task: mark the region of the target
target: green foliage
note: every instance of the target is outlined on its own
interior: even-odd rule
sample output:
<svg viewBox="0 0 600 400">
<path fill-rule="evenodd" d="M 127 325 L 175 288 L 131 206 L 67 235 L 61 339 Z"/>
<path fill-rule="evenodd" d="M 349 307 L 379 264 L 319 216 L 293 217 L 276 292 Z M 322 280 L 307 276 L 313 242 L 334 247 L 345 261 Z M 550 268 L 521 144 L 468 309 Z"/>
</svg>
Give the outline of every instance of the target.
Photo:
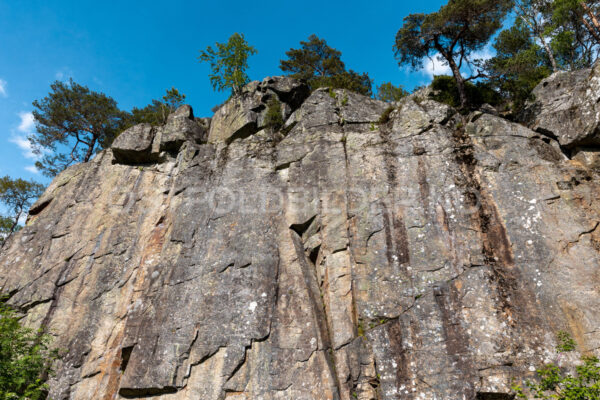
<svg viewBox="0 0 600 400">
<path fill-rule="evenodd" d="M 568 332 L 563 331 L 559 331 L 557 335 L 558 342 L 557 349 L 558 352 L 567 352 L 574 351 L 576 348 L 576 344 Z"/>
<path fill-rule="evenodd" d="M 439 102 L 447 104 L 453 107 L 461 107 L 461 102 L 457 84 L 453 77 L 441 75 L 442 76 L 435 76 L 431 86 L 434 92 L 433 99 Z M 487 83 L 481 82 L 474 84 L 470 82 L 466 82 L 465 88 L 468 98 L 470 99 L 469 104 L 470 108 L 475 109 L 486 103 L 494 106 L 500 104 L 502 100 L 499 94 L 492 89 Z"/>
<path fill-rule="evenodd" d="M 389 122 L 391 113 L 396 109 L 393 107 L 388 107 L 382 114 L 379 119 L 378 122 L 380 124 L 384 124 L 388 122 Z"/>
<path fill-rule="evenodd" d="M 496 55 L 485 63 L 485 67 L 491 77 L 489 81 L 490 85 L 498 90 L 512 105 L 513 110 L 517 112 L 521 110 L 527 100 L 531 98 L 531 92 L 540 82 L 551 73 L 552 69 L 549 58 L 542 48 L 536 43 L 525 23 L 518 20 L 514 26 L 501 32 L 498 36 L 494 44 Z"/>
<path fill-rule="evenodd" d="M 52 373 L 51 365 L 58 357 L 58 351 L 49 349 L 50 341 L 50 336 L 21 326 L 17 313 L 7 305 L 5 299 L 0 299 L 0 400 L 40 400 L 46 398 L 47 388 L 45 381 Z"/>
<path fill-rule="evenodd" d="M 574 375 L 564 370 L 553 364 L 548 364 L 541 367 L 537 370 L 539 379 L 537 382 L 527 381 L 525 384 L 527 390 L 520 385 L 514 385 L 513 388 L 518 398 L 525 399 L 529 398 L 527 394 L 532 394 L 534 399 L 551 400 L 596 400 L 600 399 L 600 361 L 597 357 L 589 356 L 584 356 L 581 360 L 581 364 L 576 367 Z M 558 342 L 557 351 L 562 352 L 571 351 L 575 350 L 575 343 L 571 337 L 567 332 L 562 331 L 558 333 Z"/>
<path fill-rule="evenodd" d="M 0 215 L 0 246 L 15 232 L 20 229 L 19 221 L 27 212 L 33 203 L 43 192 L 45 186 L 32 181 L 27 181 L 20 179 L 13 179 L 5 175 L 5 177 L 0 178 L 0 201 L 8 211 L 9 215 Z"/>
<path fill-rule="evenodd" d="M 385 82 L 377 87 L 377 93 L 375 97 L 379 100 L 383 101 L 390 102 L 398 101 L 409 94 L 406 90 L 404 90 L 402 86 L 395 86 L 390 82 Z"/>
<path fill-rule="evenodd" d="M 598 16 L 600 12 L 600 2 L 593 0 L 552 0 L 549 9 L 545 14 L 549 26 L 547 30 L 548 35 L 552 37 L 552 48 L 557 54 L 557 58 L 562 65 L 562 69 L 574 69 L 590 67 L 598 60 L 598 45 L 600 45 L 600 26 L 598 22 Z"/>
<path fill-rule="evenodd" d="M 483 48 L 492 36 L 501 26 L 504 19 L 513 6 L 513 0 L 450 0 L 447 4 L 441 7 L 439 11 L 428 14 L 411 14 L 404 19 L 404 23 L 396 35 L 394 49 L 399 65 L 410 65 L 414 70 L 422 68 L 424 58 L 437 55 L 445 63 L 449 66 L 453 73 L 459 95 L 461 107 L 466 107 L 469 100 L 465 82 L 480 74 L 465 79 L 461 74 L 462 65 L 472 64 L 469 58 L 474 52 Z"/>
<path fill-rule="evenodd" d="M 341 61 L 341 52 L 327 45 L 327 42 L 313 34 L 305 41 L 300 41 L 301 49 L 291 49 L 285 53 L 288 59 L 280 61 L 280 69 L 288 74 L 293 78 L 305 80 L 313 90 L 322 87 L 328 87 L 336 89 L 345 89 L 365 95 L 370 96 L 371 94 L 372 81 L 366 73 L 361 74 L 351 70 L 346 70 L 345 64 Z"/>
<path fill-rule="evenodd" d="M 567 372 L 553 364 L 546 365 L 538 369 L 539 382 L 533 382 L 529 381 L 525 384 L 528 390 L 536 399 L 551 400 L 595 400 L 600 399 L 600 360 L 596 357 L 588 357 L 584 356 L 582 359 L 582 364 L 575 368 L 576 373 L 573 375 Z M 519 385 L 513 386 L 518 398 L 527 399 L 526 391 Z"/>
<path fill-rule="evenodd" d="M 284 124 L 281 107 L 281 104 L 278 99 L 273 95 L 267 102 L 267 107 L 264 124 L 265 126 L 273 131 L 278 131 Z"/>
<path fill-rule="evenodd" d="M 41 155 L 43 160 L 36 162 L 36 167 L 48 176 L 54 176 L 73 163 L 86 162 L 100 149 L 108 147 L 122 128 L 126 114 L 119 109 L 115 100 L 105 94 L 93 91 L 86 87 L 78 84 L 71 79 L 67 84 L 56 80 L 51 86 L 51 91 L 47 97 L 33 102 L 37 132 L 29 138 L 36 154 Z"/>
<path fill-rule="evenodd" d="M 249 56 L 256 54 L 257 50 L 246 42 L 243 34 L 235 33 L 229 39 L 227 43 L 215 43 L 216 50 L 209 46 L 205 50 L 200 51 L 199 62 L 209 62 L 211 69 L 210 80 L 214 89 L 220 91 L 231 89 L 232 94 L 239 94 L 243 86 L 250 81 L 246 71 L 248 68 L 248 60 Z"/>
<path fill-rule="evenodd" d="M 346 93 L 344 93 L 344 97 L 342 99 L 341 104 L 342 106 L 346 106 L 348 104 L 349 98 Z"/>
<path fill-rule="evenodd" d="M 173 87 L 169 90 L 167 90 L 165 95 L 159 100 L 154 99 L 151 103 L 143 108 L 134 107 L 128 120 L 128 127 L 141 123 L 148 123 L 157 126 L 165 124 L 167 120 L 168 115 L 173 112 L 179 107 L 185 103 L 186 96 Z"/>
</svg>

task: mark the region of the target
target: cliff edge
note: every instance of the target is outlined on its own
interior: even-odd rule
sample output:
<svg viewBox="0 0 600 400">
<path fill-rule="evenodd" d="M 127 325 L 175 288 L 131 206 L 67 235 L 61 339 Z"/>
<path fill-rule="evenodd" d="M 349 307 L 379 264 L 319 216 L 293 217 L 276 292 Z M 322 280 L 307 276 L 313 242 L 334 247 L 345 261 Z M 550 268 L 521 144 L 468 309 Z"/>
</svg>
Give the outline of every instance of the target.
<svg viewBox="0 0 600 400">
<path fill-rule="evenodd" d="M 510 399 L 511 380 L 533 377 L 536 366 L 556 359 L 556 332 L 570 332 L 581 351 L 594 352 L 600 348 L 600 213 L 597 154 L 600 147 L 596 113 L 589 108 L 600 97 L 595 70 L 584 76 L 555 75 L 543 83 L 523 120 L 533 129 L 482 111 L 463 116 L 450 107 L 416 95 L 391 105 L 346 91 L 321 89 L 311 93 L 303 83 L 279 77 L 249 84 L 242 94 L 222 106 L 211 120 L 195 118 L 190 106 L 181 107 L 164 126 L 137 125 L 119 136 L 113 145 L 88 163 L 72 166 L 56 178 L 31 210 L 27 226 L 9 241 L 0 255 L 0 289 L 11 295 L 9 302 L 23 312 L 28 326 L 44 326 L 55 338 L 54 345 L 68 350 L 51 382 L 52 399 L 273 400 Z M 274 130 L 265 118 L 271 104 L 278 104 L 285 126 Z M 551 108 L 568 99 L 567 111 L 583 122 L 577 125 Z M 562 89 L 546 89 L 561 80 Z"/>
</svg>

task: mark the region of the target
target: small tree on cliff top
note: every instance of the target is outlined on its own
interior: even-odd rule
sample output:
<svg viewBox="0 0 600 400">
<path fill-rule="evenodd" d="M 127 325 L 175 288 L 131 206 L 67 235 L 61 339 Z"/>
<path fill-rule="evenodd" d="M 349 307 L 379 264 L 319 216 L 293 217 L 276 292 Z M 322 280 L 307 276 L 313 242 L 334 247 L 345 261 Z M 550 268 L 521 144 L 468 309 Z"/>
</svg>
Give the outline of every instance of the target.
<svg viewBox="0 0 600 400">
<path fill-rule="evenodd" d="M 462 108 L 466 106 L 468 101 L 465 85 L 467 81 L 481 77 L 480 73 L 466 78 L 460 73 L 463 65 L 472 64 L 470 57 L 475 51 L 482 49 L 492 36 L 501 26 L 504 18 L 513 6 L 513 0 L 451 0 L 438 11 L 430 14 L 411 14 L 404 19 L 404 23 L 397 34 L 394 49 L 399 65 L 410 65 L 414 69 L 422 68 L 424 57 L 438 57 L 450 67 L 457 85 Z"/>
<path fill-rule="evenodd" d="M 227 43 L 215 43 L 215 50 L 210 45 L 204 50 L 200 51 L 199 62 L 209 62 L 212 71 L 209 77 L 214 90 L 223 91 L 230 88 L 233 94 L 239 94 L 243 86 L 250 81 L 246 71 L 248 68 L 248 57 L 257 53 L 256 49 L 248 44 L 245 39 L 243 34 L 235 33 L 229 39 Z"/>
<path fill-rule="evenodd" d="M 164 125 L 167 121 L 167 117 L 179 107 L 184 104 L 186 96 L 173 87 L 169 90 L 167 90 L 165 95 L 159 100 L 153 99 L 151 103 L 142 108 L 134 107 L 128 119 L 127 126 L 130 126 L 141 123 L 149 123 L 153 125 Z"/>
<path fill-rule="evenodd" d="M 398 101 L 409 94 L 402 86 L 395 86 L 390 82 L 385 82 L 378 86 L 377 87 L 377 94 L 375 97 L 379 100 L 383 101 L 390 102 Z"/>
<path fill-rule="evenodd" d="M 280 69 L 294 78 L 306 80 L 312 90 L 322 87 L 329 87 L 333 88 L 346 89 L 365 95 L 371 95 L 371 91 L 372 82 L 367 73 L 360 74 L 352 70 L 346 70 L 345 64 L 341 61 L 341 52 L 329 46 L 325 40 L 320 38 L 313 34 L 305 41 L 300 41 L 301 49 L 291 49 L 285 53 L 288 59 L 280 61 Z"/>
</svg>

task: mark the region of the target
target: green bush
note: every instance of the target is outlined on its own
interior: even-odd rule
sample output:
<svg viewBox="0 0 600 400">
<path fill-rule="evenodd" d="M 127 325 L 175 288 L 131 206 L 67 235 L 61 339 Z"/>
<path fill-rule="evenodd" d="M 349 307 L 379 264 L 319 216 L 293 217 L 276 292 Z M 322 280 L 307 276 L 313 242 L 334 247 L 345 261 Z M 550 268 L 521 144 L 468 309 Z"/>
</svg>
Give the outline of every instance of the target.
<svg viewBox="0 0 600 400">
<path fill-rule="evenodd" d="M 597 357 L 589 356 L 584 356 L 581 360 L 581 364 L 574 369 L 576 373 L 572 375 L 559 367 L 551 363 L 543 366 L 536 371 L 539 377 L 539 382 L 526 381 L 527 390 L 535 399 L 550 400 L 600 400 L 600 361 Z M 575 343 L 568 333 L 559 331 L 557 351 L 562 352 L 575 350 Z M 525 399 L 529 398 L 524 388 L 518 384 L 513 387 L 518 398 Z"/>
<path fill-rule="evenodd" d="M 278 131 L 282 127 L 284 123 L 282 114 L 281 109 L 281 102 L 274 96 L 269 99 L 267 103 L 267 107 L 264 124 L 265 126 L 273 131 Z"/>
<path fill-rule="evenodd" d="M 51 364 L 58 356 L 58 351 L 49 349 L 50 336 L 21 326 L 19 317 L 13 309 L 6 304 L 6 298 L 1 298 L 0 303 L 0 400 L 34 400 L 45 399 L 47 395 L 47 385 L 45 381 L 52 373 Z"/>
<path fill-rule="evenodd" d="M 461 104 L 458 89 L 454 78 L 450 76 L 441 75 L 435 76 L 431 85 L 434 92 L 433 99 L 439 102 L 447 104 L 453 107 L 460 107 Z M 476 109 L 485 103 L 496 106 L 502 103 L 502 97 L 487 84 L 479 82 L 476 83 L 466 82 L 466 90 L 469 101 L 468 105 L 470 109 Z"/>
</svg>

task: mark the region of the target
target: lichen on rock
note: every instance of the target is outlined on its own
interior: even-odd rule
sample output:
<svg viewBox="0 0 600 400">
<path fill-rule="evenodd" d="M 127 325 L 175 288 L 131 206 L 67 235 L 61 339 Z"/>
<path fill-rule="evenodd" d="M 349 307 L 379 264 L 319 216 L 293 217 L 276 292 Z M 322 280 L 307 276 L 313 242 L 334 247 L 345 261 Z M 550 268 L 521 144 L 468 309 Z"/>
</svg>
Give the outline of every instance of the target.
<svg viewBox="0 0 600 400">
<path fill-rule="evenodd" d="M 460 114 L 447 105 L 410 96 L 392 105 L 341 90 L 319 89 L 310 94 L 304 83 L 277 77 L 249 84 L 240 96 L 230 99 L 210 121 L 196 119 L 187 105 L 170 116 L 165 126 L 138 125 L 121 134 L 111 147 L 88 163 L 71 167 L 58 176 L 32 210 L 28 225 L 8 242 L 0 254 L 0 288 L 11 295 L 9 302 L 25 311 L 28 326 L 44 326 L 67 352 L 50 383 L 50 396 L 55 399 L 285 400 L 509 399 L 512 380 L 532 377 L 536 366 L 555 357 L 555 332 L 570 331 L 582 352 L 600 349 L 598 273 L 600 262 L 600 213 L 597 171 L 583 155 L 569 159 L 564 141 L 489 113 Z M 281 104 L 284 125 L 280 132 L 267 132 L 261 124 L 267 101 L 274 95 Z"/>
</svg>

